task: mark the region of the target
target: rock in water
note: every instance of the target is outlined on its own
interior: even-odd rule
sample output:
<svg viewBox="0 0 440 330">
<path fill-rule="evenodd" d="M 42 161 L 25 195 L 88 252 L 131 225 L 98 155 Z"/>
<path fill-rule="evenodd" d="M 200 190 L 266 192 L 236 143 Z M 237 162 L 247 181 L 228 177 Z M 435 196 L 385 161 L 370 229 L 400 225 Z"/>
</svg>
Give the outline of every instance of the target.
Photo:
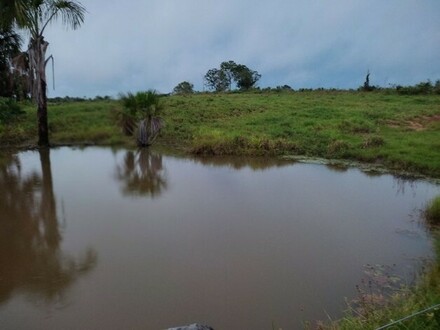
<svg viewBox="0 0 440 330">
<path fill-rule="evenodd" d="M 211 327 L 207 326 L 194 323 L 194 324 L 189 325 L 185 326 L 170 328 L 166 330 L 215 330 Z"/>
</svg>

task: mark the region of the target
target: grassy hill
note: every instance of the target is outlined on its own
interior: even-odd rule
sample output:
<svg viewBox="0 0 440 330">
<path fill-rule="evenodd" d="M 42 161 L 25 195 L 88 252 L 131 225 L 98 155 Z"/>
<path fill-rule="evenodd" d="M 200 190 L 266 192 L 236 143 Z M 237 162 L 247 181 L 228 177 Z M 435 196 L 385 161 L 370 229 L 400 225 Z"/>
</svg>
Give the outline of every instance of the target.
<svg viewBox="0 0 440 330">
<path fill-rule="evenodd" d="M 166 126 L 157 142 L 178 147 L 197 154 L 266 155 L 288 155 L 353 160 L 383 165 L 392 169 L 416 172 L 440 178 L 440 95 L 400 95 L 392 91 L 359 92 L 339 91 L 306 91 L 302 92 L 282 91 L 257 91 L 245 93 L 203 93 L 184 96 L 175 95 L 163 97 L 163 116 Z M 108 145 L 129 144 L 134 143 L 122 135 L 114 120 L 114 113 L 122 107 L 117 101 L 103 100 L 49 104 L 49 122 L 52 144 L 104 144 Z M 36 118 L 35 109 L 28 105 L 23 120 L 8 126 L 0 125 L 1 145 L 33 144 L 36 138 Z"/>
</svg>

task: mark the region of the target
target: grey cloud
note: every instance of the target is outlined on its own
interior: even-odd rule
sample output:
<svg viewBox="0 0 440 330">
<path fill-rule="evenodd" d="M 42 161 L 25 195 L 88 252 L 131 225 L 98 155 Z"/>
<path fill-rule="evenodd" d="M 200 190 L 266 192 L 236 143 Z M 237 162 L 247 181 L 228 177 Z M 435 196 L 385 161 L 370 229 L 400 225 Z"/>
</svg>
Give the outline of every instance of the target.
<svg viewBox="0 0 440 330">
<path fill-rule="evenodd" d="M 263 74 L 260 86 L 291 85 L 295 87 L 358 87 L 368 68 L 372 71 L 373 83 L 382 84 L 393 83 L 408 84 L 427 79 L 440 79 L 440 19 L 440 1 L 428 0 L 422 2 L 390 0 L 353 1 L 349 0 L 321 1 L 297 1 L 279 0 L 270 2 L 193 0 L 144 1 L 138 0 L 126 1 L 83 0 L 88 12 L 84 25 L 78 31 L 67 31 L 57 23 L 52 26 L 46 36 L 56 60 L 57 89 L 49 95 L 91 96 L 153 88 L 167 93 L 179 82 L 185 80 L 192 81 L 197 89 L 202 89 L 202 79 L 207 70 L 218 65 L 222 61 L 231 59 L 245 64 Z"/>
</svg>

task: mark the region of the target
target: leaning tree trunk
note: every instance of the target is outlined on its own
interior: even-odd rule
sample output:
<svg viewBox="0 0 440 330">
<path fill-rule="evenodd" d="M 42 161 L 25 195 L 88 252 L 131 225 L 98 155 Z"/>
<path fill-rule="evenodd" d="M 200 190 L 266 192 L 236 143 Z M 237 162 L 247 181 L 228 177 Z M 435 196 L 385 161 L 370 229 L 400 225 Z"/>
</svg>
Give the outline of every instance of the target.
<svg viewBox="0 0 440 330">
<path fill-rule="evenodd" d="M 32 91 L 32 97 L 37 103 L 38 133 L 38 146 L 49 146 L 48 127 L 47 104 L 46 86 L 47 86 L 45 70 L 46 62 L 46 51 L 49 43 L 45 41 L 43 36 L 39 36 L 36 38 L 32 38 L 29 47 L 29 61 L 31 78 L 30 76 Z"/>
</svg>

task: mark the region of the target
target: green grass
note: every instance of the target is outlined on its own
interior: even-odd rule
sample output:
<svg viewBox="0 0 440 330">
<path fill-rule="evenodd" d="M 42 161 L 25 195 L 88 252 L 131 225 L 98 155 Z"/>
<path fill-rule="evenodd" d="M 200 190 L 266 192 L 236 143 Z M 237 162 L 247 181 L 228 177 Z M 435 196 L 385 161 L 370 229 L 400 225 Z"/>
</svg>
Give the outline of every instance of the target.
<svg viewBox="0 0 440 330">
<path fill-rule="evenodd" d="M 127 138 L 120 133 L 120 129 L 116 126 L 113 117 L 113 110 L 119 106 L 116 101 L 86 101 L 84 102 L 77 102 L 54 104 L 49 103 L 48 108 L 50 139 L 51 143 L 56 144 L 98 144 L 107 145 L 124 144 L 128 143 Z M 2 145 L 30 145 L 35 144 L 37 134 L 36 107 L 27 103 L 24 107 L 25 111 L 25 116 L 8 127 L 0 127 L 0 133 Z"/>
<path fill-rule="evenodd" d="M 436 197 L 430 201 L 426 208 L 425 213 L 426 220 L 431 224 L 434 225 L 440 225 L 440 196 Z"/>
<path fill-rule="evenodd" d="M 383 165 L 394 170 L 404 170 L 440 178 L 440 95 L 399 95 L 390 91 L 364 92 L 334 91 L 284 92 L 258 92 L 217 94 L 211 93 L 163 97 L 163 116 L 166 126 L 157 142 L 183 148 L 190 152 L 200 154 L 257 155 L 295 155 L 359 161 Z M 70 143 L 123 144 L 132 143 L 124 137 L 112 118 L 112 111 L 121 107 L 117 101 L 87 101 L 49 105 L 50 138 L 53 143 Z M 26 118 L 11 126 L 0 126 L 0 136 L 3 144 L 33 143 L 36 139 L 36 116 L 34 107 L 26 107 Z"/>
<path fill-rule="evenodd" d="M 353 160 L 383 164 L 389 168 L 418 172 L 440 177 L 440 95 L 420 96 L 402 96 L 380 92 L 370 93 L 348 92 L 313 92 L 205 94 L 190 96 L 174 96 L 166 99 L 165 116 L 167 126 L 163 134 L 164 139 L 170 141 L 180 141 L 188 146 L 192 152 L 206 154 L 254 154 L 295 155 Z"/>
</svg>

